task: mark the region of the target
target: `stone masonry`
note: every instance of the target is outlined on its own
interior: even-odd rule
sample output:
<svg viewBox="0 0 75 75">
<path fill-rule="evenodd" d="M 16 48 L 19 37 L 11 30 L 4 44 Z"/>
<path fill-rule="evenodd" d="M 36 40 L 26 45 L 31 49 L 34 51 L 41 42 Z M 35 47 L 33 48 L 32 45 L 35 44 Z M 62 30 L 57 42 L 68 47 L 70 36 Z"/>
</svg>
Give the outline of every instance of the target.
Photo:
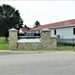
<svg viewBox="0 0 75 75">
<path fill-rule="evenodd" d="M 52 48 L 56 48 L 56 37 L 51 37 L 51 31 L 50 30 L 46 28 L 46 29 L 41 30 L 41 37 L 42 41 L 41 46 L 43 48 L 49 48 L 47 49 Z"/>
<path fill-rule="evenodd" d="M 10 46 L 9 47 L 13 49 L 14 48 L 15 49 L 19 48 L 17 49 L 45 49 L 56 48 L 56 43 L 57 45 L 56 38 L 57 37 L 51 37 L 51 31 L 50 30 L 46 28 L 46 29 L 41 30 L 40 35 L 41 33 L 41 39 L 40 37 L 41 41 L 42 42 L 17 42 L 18 40 L 17 30 L 15 29 L 10 29 L 9 32 L 9 44 Z"/>
<path fill-rule="evenodd" d="M 9 48 L 14 49 L 18 48 L 17 47 L 17 43 L 18 37 L 17 32 L 19 32 L 15 29 L 13 28 L 9 30 Z"/>
</svg>

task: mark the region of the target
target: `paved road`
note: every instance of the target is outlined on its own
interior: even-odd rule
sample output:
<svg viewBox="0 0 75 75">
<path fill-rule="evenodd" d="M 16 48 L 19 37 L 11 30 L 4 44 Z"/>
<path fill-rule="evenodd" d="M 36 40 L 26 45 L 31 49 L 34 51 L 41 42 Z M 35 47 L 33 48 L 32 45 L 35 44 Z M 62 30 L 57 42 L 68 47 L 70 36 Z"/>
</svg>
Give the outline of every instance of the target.
<svg viewBox="0 0 75 75">
<path fill-rule="evenodd" d="M 75 75 L 75 52 L 0 52 L 0 75 Z"/>
</svg>

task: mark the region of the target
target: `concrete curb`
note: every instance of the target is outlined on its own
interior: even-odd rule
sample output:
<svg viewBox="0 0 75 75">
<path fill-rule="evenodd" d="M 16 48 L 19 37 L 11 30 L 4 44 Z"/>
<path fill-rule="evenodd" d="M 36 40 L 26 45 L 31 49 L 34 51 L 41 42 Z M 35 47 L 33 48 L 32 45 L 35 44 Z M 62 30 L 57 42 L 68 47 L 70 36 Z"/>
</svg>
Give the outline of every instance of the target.
<svg viewBox="0 0 75 75">
<path fill-rule="evenodd" d="M 57 52 L 75 52 L 75 51 L 71 50 L 63 50 L 61 51 L 57 50 L 59 51 L 52 50 L 48 51 L 50 50 L 46 51 L 48 50 L 38 51 L 26 51 L 22 50 L 24 51 L 20 50 L 0 50 L 0 52 L 23 52 L 21 53 L 25 52 L 34 53 L 32 52 L 37 53 L 43 53 L 54 52 L 54 53 Z"/>
</svg>

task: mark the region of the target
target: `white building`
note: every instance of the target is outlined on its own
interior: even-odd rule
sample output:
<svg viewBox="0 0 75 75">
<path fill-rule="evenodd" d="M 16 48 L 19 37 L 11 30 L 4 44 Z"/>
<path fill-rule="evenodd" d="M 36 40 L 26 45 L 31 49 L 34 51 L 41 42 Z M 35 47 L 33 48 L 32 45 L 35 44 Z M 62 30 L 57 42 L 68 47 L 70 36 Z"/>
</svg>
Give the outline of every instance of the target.
<svg viewBox="0 0 75 75">
<path fill-rule="evenodd" d="M 60 27 L 54 28 L 52 28 L 51 31 L 51 36 L 54 36 L 52 37 L 56 36 L 61 39 L 71 39 L 75 38 L 75 26 L 65 26 L 67 27 L 62 27 L 58 28 Z"/>
<path fill-rule="evenodd" d="M 51 37 L 55 37 L 56 35 L 58 41 L 60 38 L 60 40 L 63 39 L 67 39 L 63 41 L 66 42 L 64 41 L 69 42 L 70 40 L 70 42 L 74 42 L 73 39 L 75 39 L 75 19 L 71 19 L 73 20 L 68 20 L 60 22 L 53 23 L 51 24 L 47 24 L 39 26 L 33 29 L 32 31 L 36 31 L 34 32 L 38 31 L 38 33 L 41 29 L 48 28 L 51 30 Z M 69 41 L 67 41 L 67 40 L 68 40 Z"/>
<path fill-rule="evenodd" d="M 40 29 L 41 30 L 45 28 L 49 28 L 51 31 L 51 37 L 55 37 L 56 36 L 58 40 L 61 39 L 73 39 L 74 38 L 75 40 L 75 19 L 71 19 L 73 20 L 68 20 L 60 22 L 53 23 L 49 24 L 42 25 L 32 29 L 29 31 L 36 33 L 40 33 Z"/>
</svg>

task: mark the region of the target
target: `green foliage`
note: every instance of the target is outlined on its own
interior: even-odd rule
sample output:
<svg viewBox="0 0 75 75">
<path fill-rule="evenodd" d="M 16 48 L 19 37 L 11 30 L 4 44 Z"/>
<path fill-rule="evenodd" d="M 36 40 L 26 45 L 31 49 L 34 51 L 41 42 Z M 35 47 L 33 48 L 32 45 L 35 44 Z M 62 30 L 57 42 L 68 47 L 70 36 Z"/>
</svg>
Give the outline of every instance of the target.
<svg viewBox="0 0 75 75">
<path fill-rule="evenodd" d="M 8 41 L 7 43 L 4 37 L 0 37 L 0 49 L 3 50 L 8 50 L 9 48 L 9 46 Z"/>
<path fill-rule="evenodd" d="M 15 28 L 19 30 L 22 26 L 23 22 L 23 21 L 20 16 L 20 14 L 18 10 L 15 10 L 15 8 L 9 5 L 4 4 L 0 6 L 0 33 L 1 35 L 0 36 L 3 36 L 8 37 L 8 30 L 11 28 Z"/>
<path fill-rule="evenodd" d="M 29 28 L 25 23 L 24 28 L 30 29 Z"/>
<path fill-rule="evenodd" d="M 34 28 L 38 26 L 40 26 L 40 22 L 38 21 L 37 20 L 34 24 Z"/>
</svg>

